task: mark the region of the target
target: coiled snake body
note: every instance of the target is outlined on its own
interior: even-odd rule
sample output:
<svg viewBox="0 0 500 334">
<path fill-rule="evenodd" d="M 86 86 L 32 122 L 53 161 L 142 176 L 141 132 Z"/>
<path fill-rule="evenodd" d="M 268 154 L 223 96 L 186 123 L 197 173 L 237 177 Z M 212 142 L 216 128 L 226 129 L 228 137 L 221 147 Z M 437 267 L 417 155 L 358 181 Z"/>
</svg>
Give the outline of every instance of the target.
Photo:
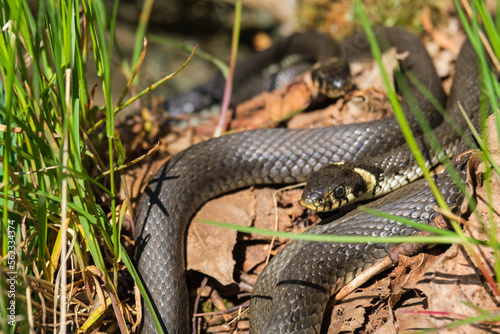
<svg viewBox="0 0 500 334">
<path fill-rule="evenodd" d="M 211 198 L 230 190 L 257 184 L 280 184 L 304 181 L 310 173 L 331 162 L 360 160 L 389 151 L 394 147 L 400 147 L 393 159 L 387 161 L 388 166 L 412 160 L 394 118 L 390 117 L 384 120 L 336 127 L 303 130 L 273 129 L 249 131 L 206 141 L 191 147 L 171 158 L 152 178 L 139 203 L 137 217 L 137 259 L 139 272 L 162 320 L 165 333 L 188 333 L 188 297 L 184 274 L 184 236 L 189 220 L 198 207 Z M 358 273 L 386 255 L 392 244 L 330 244 L 298 241 L 291 243 L 273 259 L 261 275 L 251 298 L 251 332 L 284 333 L 319 332 L 325 307 L 329 297 Z M 445 96 L 431 61 L 420 41 L 412 35 L 398 28 L 381 28 L 377 35 L 379 44 L 395 46 L 400 53 L 408 51 L 410 55 L 399 64 L 403 72 L 411 71 L 428 89 L 440 103 L 444 103 Z M 381 210 L 427 223 L 436 215 L 434 197 L 424 183 L 418 181 L 375 202 L 373 206 Z M 460 127 L 464 122 L 456 108 L 456 101 L 460 100 L 465 109 L 472 114 L 478 110 L 479 86 L 475 54 L 468 43 L 459 56 L 452 92 L 446 110 Z M 409 235 L 415 233 L 414 229 L 355 210 L 334 223 L 314 226 L 307 233 L 379 235 Z M 364 34 L 358 34 L 341 43 L 348 61 L 369 57 L 370 53 L 368 42 Z M 449 148 L 448 153 L 452 154 L 465 147 L 458 147 L 460 137 L 447 122 L 443 122 L 434 130 L 440 142 Z M 441 117 L 421 92 L 410 84 L 415 100 L 431 124 L 440 123 Z M 456 205 L 463 200 L 447 175 L 443 174 L 436 180 L 449 205 Z M 151 316 L 146 309 L 143 332 L 156 332 Z M 415 134 L 421 133 L 407 104 L 402 104 Z M 431 151 L 422 139 L 421 149 Z"/>
</svg>

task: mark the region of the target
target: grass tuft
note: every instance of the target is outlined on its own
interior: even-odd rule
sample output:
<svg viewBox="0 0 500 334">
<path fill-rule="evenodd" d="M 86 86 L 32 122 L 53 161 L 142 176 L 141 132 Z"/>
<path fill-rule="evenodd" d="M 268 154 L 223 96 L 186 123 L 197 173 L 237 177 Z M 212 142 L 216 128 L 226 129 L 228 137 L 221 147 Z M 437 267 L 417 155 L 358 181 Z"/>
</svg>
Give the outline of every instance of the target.
<svg viewBox="0 0 500 334">
<path fill-rule="evenodd" d="M 0 287 L 0 331 L 4 333 L 25 332 L 39 330 L 64 332 L 78 329 L 127 332 L 130 325 L 137 326 L 140 320 L 134 310 L 126 308 L 117 292 L 119 272 L 127 267 L 143 292 L 143 288 L 121 241 L 121 226 L 124 215 L 131 208 L 127 203 L 119 205 L 116 193 L 123 179 L 119 173 L 128 165 L 122 143 L 115 129 L 115 114 L 178 73 L 167 76 L 138 94 L 130 96 L 136 89 L 134 78 L 140 69 L 146 48 L 144 37 L 151 9 L 145 5 L 139 28 L 132 61 L 121 59 L 120 65 L 128 85 L 118 102 L 114 102 L 111 86 L 112 58 L 117 52 L 114 34 L 119 1 L 115 1 L 109 16 L 102 1 L 38 1 L 32 9 L 26 0 L 3 0 L 0 7 L 0 154 L 2 159 L 1 182 L 2 205 Z M 94 66 L 100 79 L 99 85 L 88 81 L 87 72 Z M 93 105 L 96 92 L 104 95 L 104 106 Z M 91 314 L 91 305 L 100 298 L 101 305 Z"/>
</svg>

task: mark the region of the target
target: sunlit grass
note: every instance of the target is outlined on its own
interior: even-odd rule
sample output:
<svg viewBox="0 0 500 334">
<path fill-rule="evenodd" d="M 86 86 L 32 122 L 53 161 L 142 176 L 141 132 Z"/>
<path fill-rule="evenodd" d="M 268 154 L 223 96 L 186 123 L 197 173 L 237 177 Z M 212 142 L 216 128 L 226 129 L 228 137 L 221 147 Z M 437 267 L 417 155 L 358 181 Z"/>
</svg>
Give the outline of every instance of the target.
<svg viewBox="0 0 500 334">
<path fill-rule="evenodd" d="M 149 17 L 147 6 L 139 26 L 133 60 L 119 59 L 128 84 L 115 106 L 111 86 L 112 56 L 115 50 L 114 35 L 118 5 L 116 0 L 109 17 L 102 1 L 39 1 L 33 13 L 27 1 L 2 0 L 0 6 L 2 31 L 0 45 L 0 149 L 2 160 L 2 223 L 1 230 L 2 260 L 0 288 L 0 331 L 6 333 L 34 331 L 41 328 L 66 332 L 66 321 L 77 322 L 72 328 L 89 328 L 102 322 L 108 308 L 103 305 L 91 314 L 85 298 L 104 297 L 103 304 L 111 306 L 114 325 L 100 328 L 114 328 L 127 333 L 126 319 L 133 322 L 137 315 L 126 308 L 117 293 L 118 273 L 126 264 L 134 279 L 138 277 L 120 241 L 122 219 L 130 204 L 117 202 L 116 192 L 122 179 L 113 174 L 128 165 L 120 138 L 115 129 L 115 114 L 177 73 L 168 76 L 134 96 L 130 96 L 130 90 L 136 91 L 134 80 L 144 57 L 144 35 Z M 100 79 L 98 88 L 105 101 L 103 106 L 93 105 L 93 83 L 87 80 L 87 71 L 95 67 Z M 15 302 L 15 317 L 11 318 L 8 306 Z M 102 156 L 96 148 L 104 146 L 108 147 Z M 8 284 L 10 277 L 16 277 L 15 285 Z M 82 299 L 78 296 L 85 291 L 90 294 Z M 11 287 L 16 289 L 14 295 L 9 294 Z M 100 196 L 107 199 L 102 205 Z M 9 263 L 9 255 L 16 260 Z"/>
</svg>

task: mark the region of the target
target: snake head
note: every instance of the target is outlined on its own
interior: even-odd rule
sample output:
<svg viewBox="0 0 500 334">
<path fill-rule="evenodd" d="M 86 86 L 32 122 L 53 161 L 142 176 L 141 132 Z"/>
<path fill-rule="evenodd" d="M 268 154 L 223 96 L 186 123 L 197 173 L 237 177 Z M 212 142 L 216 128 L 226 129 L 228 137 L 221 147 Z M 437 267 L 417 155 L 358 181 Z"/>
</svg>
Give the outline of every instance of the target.
<svg viewBox="0 0 500 334">
<path fill-rule="evenodd" d="M 327 61 L 315 65 L 312 70 L 311 74 L 314 85 L 322 94 L 330 98 L 337 98 L 343 95 L 347 92 L 352 89 L 352 84 L 350 71 L 348 63 L 344 60 L 339 58 L 332 58 Z"/>
<path fill-rule="evenodd" d="M 365 169 L 351 165 L 341 164 L 332 164 L 321 167 L 318 171 L 311 174 L 308 179 L 300 201 L 301 205 L 314 211 L 323 212 L 331 211 L 341 207 L 349 203 L 370 198 L 377 183 L 376 178 L 373 174 Z"/>
</svg>

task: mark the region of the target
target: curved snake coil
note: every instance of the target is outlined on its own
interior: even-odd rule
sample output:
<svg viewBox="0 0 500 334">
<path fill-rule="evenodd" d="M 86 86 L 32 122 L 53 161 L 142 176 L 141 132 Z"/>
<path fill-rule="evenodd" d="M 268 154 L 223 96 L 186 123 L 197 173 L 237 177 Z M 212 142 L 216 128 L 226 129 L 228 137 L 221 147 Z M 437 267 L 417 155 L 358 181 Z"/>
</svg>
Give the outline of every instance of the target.
<svg viewBox="0 0 500 334">
<path fill-rule="evenodd" d="M 303 130 L 273 129 L 249 131 L 206 141 L 191 147 L 173 157 L 155 174 L 145 191 L 138 206 L 136 236 L 138 269 L 163 323 L 164 331 L 170 333 L 188 333 L 188 296 L 184 276 L 184 235 L 191 216 L 199 206 L 211 198 L 231 190 L 256 184 L 280 184 L 304 181 L 309 174 L 327 163 L 360 160 L 400 147 L 399 152 L 405 153 L 404 140 L 393 116 L 383 120 L 328 128 Z M 292 242 L 274 258 L 261 275 L 251 298 L 251 332 L 284 333 L 319 332 L 326 303 L 330 295 L 359 272 L 384 256 L 392 245 L 384 244 L 335 244 Z M 430 59 L 420 41 L 409 33 L 397 28 L 383 28 L 378 31 L 379 44 L 395 46 L 399 53 L 408 51 L 410 55 L 399 64 L 404 72 L 411 71 L 442 104 L 446 98 Z M 385 197 L 372 205 L 382 210 L 427 222 L 435 215 L 434 198 L 426 186 L 419 181 Z M 459 99 L 468 112 L 478 111 L 479 89 L 475 54 L 467 43 L 458 60 L 454 83 L 447 110 L 459 125 L 465 123 L 457 111 L 455 101 Z M 396 223 L 355 211 L 342 219 L 343 224 L 321 224 L 310 229 L 308 233 L 359 234 L 366 235 L 411 235 L 415 230 Z M 365 34 L 358 34 L 343 42 L 341 46 L 349 61 L 369 57 L 369 47 Z M 447 122 L 442 122 L 434 131 L 442 143 L 451 144 L 450 155 L 456 152 L 460 137 Z M 431 124 L 440 124 L 441 118 L 423 94 L 410 84 L 415 99 Z M 459 203 L 461 198 L 447 175 L 439 176 L 438 183 L 451 205 Z M 156 331 L 150 314 L 146 309 L 143 333 Z M 407 104 L 402 104 L 415 134 L 421 133 Z M 397 164 L 400 159 L 396 156 L 389 163 Z M 422 148 L 429 149 L 422 139 Z"/>
</svg>

